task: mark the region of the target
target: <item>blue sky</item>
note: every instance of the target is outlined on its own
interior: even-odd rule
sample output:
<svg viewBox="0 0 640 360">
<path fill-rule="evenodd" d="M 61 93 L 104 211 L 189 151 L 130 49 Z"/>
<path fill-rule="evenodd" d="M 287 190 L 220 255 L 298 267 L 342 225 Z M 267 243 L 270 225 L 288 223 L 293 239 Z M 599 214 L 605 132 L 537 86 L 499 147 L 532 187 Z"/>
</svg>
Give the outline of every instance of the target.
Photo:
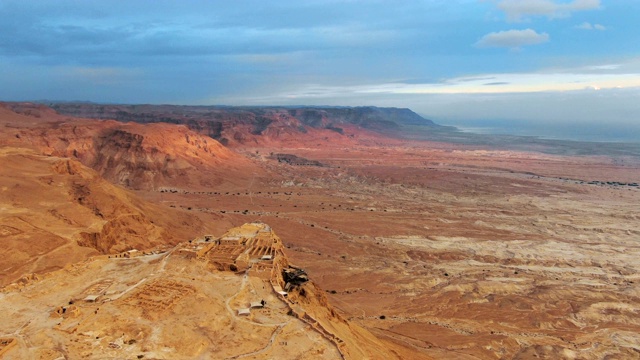
<svg viewBox="0 0 640 360">
<path fill-rule="evenodd" d="M 351 0 L 241 1 L 150 1 L 58 0 L 54 1 L 0 0 L 0 100 L 86 100 L 98 102 L 254 105 L 370 105 L 408 107 L 440 122 L 495 120 L 546 123 L 608 123 L 624 126 L 640 126 L 640 0 L 501 0 L 365 1 Z"/>
</svg>

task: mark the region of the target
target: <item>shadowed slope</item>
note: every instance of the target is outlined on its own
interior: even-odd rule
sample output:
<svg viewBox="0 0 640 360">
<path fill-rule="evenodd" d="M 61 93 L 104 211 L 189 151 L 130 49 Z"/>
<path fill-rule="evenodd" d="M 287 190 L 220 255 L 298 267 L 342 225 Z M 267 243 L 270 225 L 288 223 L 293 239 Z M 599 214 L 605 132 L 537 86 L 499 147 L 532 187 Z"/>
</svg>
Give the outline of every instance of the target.
<svg viewBox="0 0 640 360">
<path fill-rule="evenodd" d="M 201 221 L 182 212 L 145 202 L 132 193 L 111 184 L 103 179 L 95 172 L 75 160 L 37 155 L 33 151 L 15 148 L 3 148 L 0 154 L 0 235 L 4 244 L 0 249 L 0 268 L 3 274 L 0 284 L 16 280 L 23 274 L 55 269 L 97 253 L 113 253 L 135 248 L 144 249 L 166 244 L 174 244 L 204 228 Z"/>
</svg>

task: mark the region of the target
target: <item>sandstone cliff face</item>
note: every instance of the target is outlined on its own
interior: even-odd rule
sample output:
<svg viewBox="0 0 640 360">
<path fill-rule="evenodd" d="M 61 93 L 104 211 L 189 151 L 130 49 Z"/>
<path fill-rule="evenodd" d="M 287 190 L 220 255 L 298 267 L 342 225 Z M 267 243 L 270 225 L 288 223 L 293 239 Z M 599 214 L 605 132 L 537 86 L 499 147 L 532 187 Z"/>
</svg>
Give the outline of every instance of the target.
<svg viewBox="0 0 640 360">
<path fill-rule="evenodd" d="M 19 114 L 7 108 L 1 109 L 0 120 L 10 131 L 1 135 L 9 145 L 32 148 L 46 155 L 75 158 L 97 171 L 104 177 L 114 183 L 135 189 L 152 189 L 164 186 L 189 186 L 193 188 L 217 186 L 223 182 L 223 173 L 228 178 L 242 179 L 239 169 L 250 165 L 246 159 L 228 149 L 212 138 L 193 132 L 184 126 L 167 124 L 154 124 L 144 125 L 133 123 L 124 124 L 116 121 L 102 121 L 75 119 L 61 116 L 35 105 L 22 104 L 17 109 L 23 113 Z"/>
<path fill-rule="evenodd" d="M 133 194 L 106 181 L 97 173 L 73 159 L 62 159 L 56 161 L 52 167 L 54 172 L 61 175 L 68 187 L 67 195 L 71 203 L 81 206 L 85 215 L 92 217 L 99 224 L 79 232 L 76 238 L 78 245 L 90 247 L 95 249 L 102 253 L 111 253 L 120 252 L 130 249 L 144 249 L 160 245 L 170 245 L 182 241 L 193 234 L 195 230 L 204 226 L 198 218 L 192 217 L 179 211 L 162 207 L 146 202 Z"/>
<path fill-rule="evenodd" d="M 76 238 L 78 245 L 93 248 L 102 253 L 110 253 L 119 252 L 130 249 L 143 249 L 158 245 L 171 244 L 181 240 L 176 232 L 169 232 L 167 228 L 182 225 L 170 219 L 162 217 L 161 210 L 108 183 L 92 170 L 86 168 L 76 160 L 63 159 L 56 162 L 52 167 L 55 172 L 64 176 L 70 180 L 68 194 L 70 201 L 84 208 L 85 215 L 89 215 L 101 224 L 85 231 L 80 231 Z M 184 224 L 189 224 L 197 227 L 201 225 L 197 219 L 191 219 L 185 216 L 178 216 Z"/>
<path fill-rule="evenodd" d="M 223 169 L 229 164 L 241 166 L 247 164 L 244 159 L 225 148 L 216 141 L 194 133 L 184 127 L 158 124 L 149 129 L 137 124 L 129 124 L 111 127 L 100 132 L 93 139 L 93 151 L 85 154 L 83 159 L 87 165 L 95 169 L 110 181 L 136 189 L 180 184 L 215 185 L 214 178 L 203 182 L 196 172 L 218 169 Z M 66 154 L 72 153 L 77 150 L 68 148 Z"/>
</svg>

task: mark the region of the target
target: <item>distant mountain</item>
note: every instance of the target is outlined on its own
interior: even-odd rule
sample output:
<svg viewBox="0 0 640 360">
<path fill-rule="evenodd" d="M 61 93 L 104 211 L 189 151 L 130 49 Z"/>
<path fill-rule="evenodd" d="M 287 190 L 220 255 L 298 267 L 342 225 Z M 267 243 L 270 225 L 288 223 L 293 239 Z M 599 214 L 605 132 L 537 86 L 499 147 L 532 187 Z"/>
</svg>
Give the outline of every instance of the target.
<svg viewBox="0 0 640 360">
<path fill-rule="evenodd" d="M 393 129 L 403 125 L 439 126 L 432 121 L 424 118 L 407 108 L 384 108 L 369 106 L 367 107 L 327 108 L 318 108 L 308 107 L 291 109 L 290 113 L 297 118 L 299 118 L 308 125 L 314 126 L 317 119 L 327 119 L 334 122 L 341 123 L 348 123 L 363 126 L 361 127 L 372 129 Z"/>
<path fill-rule="evenodd" d="M 226 145 L 260 143 L 297 139 L 301 137 L 309 139 L 319 137 L 327 138 L 337 136 L 352 137 L 361 130 L 392 136 L 400 134 L 406 126 L 418 126 L 433 130 L 444 128 L 406 108 L 354 107 L 248 107 L 213 106 L 144 105 L 122 105 L 79 103 L 54 103 L 48 105 L 60 114 L 86 118 L 109 119 L 125 122 L 152 123 L 161 122 L 185 125 L 192 130 L 211 137 Z"/>
</svg>

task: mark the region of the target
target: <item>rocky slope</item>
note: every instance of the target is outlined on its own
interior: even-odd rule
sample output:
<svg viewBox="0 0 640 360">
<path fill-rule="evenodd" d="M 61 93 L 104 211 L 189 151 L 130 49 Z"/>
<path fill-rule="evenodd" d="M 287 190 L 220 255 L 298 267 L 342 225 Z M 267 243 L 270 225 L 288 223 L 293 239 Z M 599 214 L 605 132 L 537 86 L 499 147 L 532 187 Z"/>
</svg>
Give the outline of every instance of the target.
<svg viewBox="0 0 640 360">
<path fill-rule="evenodd" d="M 11 146 L 30 148 L 46 155 L 75 158 L 85 165 L 94 169 L 101 175 L 114 183 L 137 189 L 151 189 L 165 186 L 187 186 L 193 189 L 218 185 L 226 181 L 233 182 L 246 181 L 243 168 L 251 165 L 245 158 L 229 150 L 213 139 L 196 133 L 183 126 L 167 124 L 156 124 L 144 125 L 133 123 L 124 124 L 116 121 L 101 121 L 71 118 L 59 115 L 48 108 L 31 104 L 5 103 L 0 109 L 0 126 L 5 129 L 0 134 L 0 140 Z"/>
<path fill-rule="evenodd" d="M 148 203 L 135 195 L 104 180 L 99 174 L 83 165 L 77 160 L 52 156 L 42 156 L 29 149 L 4 147 L 0 152 L 0 234 L 3 245 L 0 249 L 1 285 L 16 280 L 25 274 L 46 272 L 83 259 L 93 254 L 119 252 L 130 249 L 145 249 L 167 244 L 174 244 L 190 234 L 204 229 L 203 223 L 185 212 Z"/>
<path fill-rule="evenodd" d="M 191 189 L 229 183 L 242 183 L 246 177 L 241 174 L 234 178 L 249 162 L 243 157 L 227 149 L 212 139 L 203 137 L 181 126 L 162 124 L 143 125 L 75 119 L 60 116 L 48 108 L 31 104 L 13 104 L 13 109 L 0 106 L 0 184 L 0 237 L 4 245 L 0 249 L 1 284 L 16 280 L 26 274 L 47 272 L 97 253 L 112 253 L 134 248 L 143 249 L 173 244 L 207 228 L 198 217 L 161 203 L 152 204 L 118 185 L 136 189 L 151 189 L 163 186 L 187 186 Z M 212 215 L 208 217 L 209 227 L 222 216 Z"/>
</svg>

